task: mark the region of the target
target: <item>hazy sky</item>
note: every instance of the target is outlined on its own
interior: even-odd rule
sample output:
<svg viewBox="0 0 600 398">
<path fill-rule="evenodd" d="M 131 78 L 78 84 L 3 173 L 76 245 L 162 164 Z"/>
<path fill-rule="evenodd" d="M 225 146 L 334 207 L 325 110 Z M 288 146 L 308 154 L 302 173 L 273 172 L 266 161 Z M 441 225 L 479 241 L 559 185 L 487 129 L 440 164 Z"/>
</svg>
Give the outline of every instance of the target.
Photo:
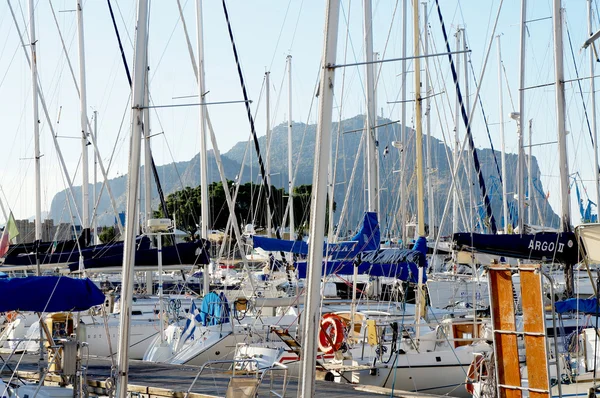
<svg viewBox="0 0 600 398">
<path fill-rule="evenodd" d="M 316 121 L 315 91 L 323 42 L 324 0 L 251 1 L 229 0 L 227 6 L 259 135 L 265 135 L 264 72 L 271 71 L 271 124 L 276 125 L 285 122 L 287 115 L 286 55 L 293 56 L 293 120 L 312 123 Z M 1 199 L 14 211 L 17 218 L 34 215 L 33 164 L 33 147 L 30 74 L 7 3 L 0 4 L 0 101 L 1 137 L 4 149 L 0 183 L 4 192 Z M 87 0 L 84 6 L 88 117 L 97 110 L 99 146 L 105 166 L 112 160 L 109 173 L 111 177 L 126 173 L 130 124 L 129 88 L 106 2 L 102 0 Z M 79 133 L 79 103 L 48 0 L 38 0 L 36 4 L 38 62 L 43 93 L 48 103 L 49 114 L 72 178 L 80 185 L 80 172 L 76 175 L 81 147 L 76 137 Z M 174 0 L 151 1 L 149 43 L 150 91 L 153 105 L 196 103 L 198 98 L 176 98 L 198 94 L 177 5 Z M 203 1 L 206 78 L 209 102 L 242 100 L 242 96 L 221 1 Z M 190 159 L 199 151 L 197 107 L 158 108 L 152 112 L 151 132 L 153 148 L 157 165 Z M 471 1 L 442 0 L 442 11 L 452 47 L 457 26 L 465 27 L 475 76 L 479 79 L 500 1 Z M 502 53 L 508 81 L 504 87 L 506 151 L 516 152 L 516 126 L 507 116 L 518 104 L 518 69 L 520 0 L 504 0 L 496 33 L 502 35 Z M 550 0 L 530 0 L 528 19 L 543 19 L 529 24 L 527 51 L 527 87 L 551 83 L 554 78 L 552 32 Z M 578 84 L 567 83 L 568 140 L 571 172 L 579 171 L 594 201 L 593 164 L 590 138 L 584 120 Z M 373 0 L 374 49 L 385 59 L 401 57 L 402 43 L 402 1 Z M 446 56 L 430 60 L 434 92 L 439 93 L 432 110 L 432 135 L 448 141 L 453 133 L 454 92 Z M 362 29 L 362 1 L 343 0 L 340 18 L 338 63 L 360 62 L 363 58 Z M 225 152 L 237 142 L 248 140 L 250 131 L 244 105 L 210 105 L 209 110 L 221 152 Z M 534 142 L 556 141 L 554 91 L 552 85 L 526 91 L 527 119 L 533 118 Z M 351 67 L 337 72 L 334 121 L 364 112 L 363 67 Z M 65 188 L 45 116 L 41 112 L 42 174 L 42 209 L 48 209 L 54 193 Z M 494 42 L 480 91 L 495 148 L 500 149 L 498 101 L 498 73 L 497 50 Z M 378 73 L 378 112 L 393 120 L 400 119 L 400 104 L 387 104 L 398 99 L 402 84 L 400 62 L 384 63 Z M 565 1 L 567 23 L 573 43 L 575 60 L 581 76 L 588 76 L 587 52 L 579 50 L 587 35 L 586 2 L 582 0 Z M 74 1 L 52 1 L 74 71 L 79 75 Z M 559 195 L 556 144 L 534 148 L 553 207 L 558 213 Z M 112 0 L 112 4 L 130 68 L 132 64 L 136 2 Z M 434 2 L 429 0 L 430 52 L 446 52 Z M 196 33 L 195 0 L 181 0 L 193 47 L 196 52 Z M 479 107 L 473 122 L 476 147 L 490 147 Z M 27 1 L 12 0 L 21 31 L 26 30 Z M 574 65 L 565 29 L 565 79 L 575 79 Z M 414 96 L 413 74 L 407 74 L 407 97 Z M 583 97 L 589 103 L 589 80 L 582 80 Z M 407 105 L 407 125 L 412 125 L 413 103 Z M 573 222 L 577 224 L 579 217 L 573 200 Z M 471 75 L 468 81 L 472 95 L 476 89 Z M 408 37 L 408 54 L 412 54 L 412 38 Z M 594 30 L 600 25 L 595 14 Z M 413 32 L 409 21 L 408 33 Z"/>
</svg>

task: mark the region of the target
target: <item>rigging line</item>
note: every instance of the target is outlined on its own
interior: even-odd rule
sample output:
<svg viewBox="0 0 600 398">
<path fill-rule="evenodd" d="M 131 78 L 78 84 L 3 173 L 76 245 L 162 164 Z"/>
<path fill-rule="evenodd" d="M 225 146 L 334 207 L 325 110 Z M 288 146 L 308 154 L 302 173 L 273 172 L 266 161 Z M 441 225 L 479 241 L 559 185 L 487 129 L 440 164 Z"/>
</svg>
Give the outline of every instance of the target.
<svg viewBox="0 0 600 398">
<path fill-rule="evenodd" d="M 283 20 L 282 21 L 280 30 L 277 39 L 273 53 L 273 54 L 268 70 L 270 71 L 272 68 L 277 52 L 278 47 L 282 36 L 283 30 L 286 24 L 287 17 L 289 12 L 292 1 L 293 0 L 289 0 L 288 3 Z"/>
<path fill-rule="evenodd" d="M 127 77 L 129 85 L 132 86 L 132 79 L 128 65 L 127 59 L 125 54 L 120 35 L 116 22 L 113 10 L 111 3 L 111 0 L 107 0 L 107 2 L 111 18 L 117 39 L 121 56 Z"/>
<path fill-rule="evenodd" d="M 499 176 L 500 182 L 501 184 L 503 180 L 502 172 L 501 174 L 500 168 L 494 147 L 489 128 L 487 117 L 484 109 L 482 100 L 480 94 L 478 94 L 477 98 L 479 102 L 486 130 L 490 144 L 497 172 Z M 472 63 L 470 56 L 468 62 L 471 69 L 472 74 L 475 85 L 477 88 L 478 83 Z"/>
<path fill-rule="evenodd" d="M 512 111 L 516 110 L 515 109 L 512 93 L 510 87 L 510 86 L 508 83 L 508 78 L 505 66 L 503 61 L 501 61 L 501 64 L 504 76 L 504 80 L 507 87 L 509 97 Z"/>
<path fill-rule="evenodd" d="M 490 199 L 487 193 L 485 182 L 474 143 L 471 128 L 471 122 L 465 108 L 459 83 L 456 68 L 452 57 L 449 53 L 449 60 L 456 89 L 460 105 L 461 105 L 461 115 L 466 128 L 470 148 L 472 152 L 473 160 L 479 183 L 486 210 L 486 214 L 490 221 L 490 223 L 492 234 L 497 234 L 497 229 L 496 222 L 492 211 Z M 445 26 L 443 20 L 439 0 L 435 0 L 437 6 L 438 14 L 442 30 L 446 45 L 447 52 L 450 53 L 451 51 Z M 499 12 L 498 13 L 494 27 L 494 31 L 498 20 Z M 502 0 L 500 1 L 499 11 L 501 10 Z M 474 109 L 470 111 L 472 115 Z M 488 56 L 489 54 L 489 47 L 488 48 Z M 478 92 L 481 87 L 478 87 Z"/>
<path fill-rule="evenodd" d="M 393 25 L 394 27 L 394 22 L 399 2 L 399 0 L 396 0 L 393 12 L 391 17 L 392 21 L 389 28 L 381 58 L 385 60 L 385 55 L 388 48 L 389 41 L 391 36 Z M 384 65 L 380 64 L 378 70 L 374 85 L 377 87 L 378 82 L 382 72 L 383 66 Z"/>
<path fill-rule="evenodd" d="M 298 12 L 298 17 L 296 21 L 296 22 L 292 36 L 292 40 L 291 41 L 289 50 L 291 51 L 291 48 L 293 48 L 293 46 L 295 39 L 299 23 L 300 19 L 300 16 L 302 12 L 304 1 L 305 0 L 302 0 L 300 4 L 300 8 Z"/>
<path fill-rule="evenodd" d="M 275 203 L 272 193 L 272 188 L 270 184 L 268 184 L 268 176 L 266 175 L 264 162 L 261 155 L 260 146 L 254 123 L 254 119 L 252 116 L 249 100 L 246 87 L 236 46 L 225 0 L 222 0 L 222 4 L 228 30 L 233 53 L 236 64 L 241 87 L 243 95 L 245 101 L 245 105 L 253 139 L 263 183 L 266 188 L 266 194 L 270 209 L 272 209 L 272 227 L 274 228 L 277 239 L 281 239 L 281 235 L 278 226 L 278 222 Z M 284 263 L 287 263 L 285 255 L 281 252 Z"/>
<path fill-rule="evenodd" d="M 119 2 L 116 2 L 116 5 L 122 22 L 125 27 L 125 32 L 126 30 L 128 41 L 129 39 L 130 47 L 133 49 L 134 46 L 128 28 L 127 30 L 127 26 L 130 26 L 130 24 L 127 24 L 125 20 L 122 12 L 119 5 Z M 137 16 L 138 15 L 134 15 L 134 20 Z"/>
<path fill-rule="evenodd" d="M 590 123 L 587 108 L 585 101 L 581 84 L 581 80 L 579 78 L 579 73 L 574 53 L 570 32 L 568 25 L 565 20 L 566 29 L 574 68 L 577 80 L 577 84 L 579 89 L 579 94 L 580 94 L 584 112 L 586 122 L 591 141 L 592 145 L 594 145 L 594 140 Z"/>
<path fill-rule="evenodd" d="M 126 56 L 125 55 L 121 39 L 114 15 L 110 0 L 106 0 L 108 5 L 116 36 L 121 54 L 123 65 L 125 69 L 128 81 L 130 88 L 132 87 L 132 80 Z M 169 218 L 169 214 L 164 195 L 164 191 L 162 187 L 152 151 L 151 149 L 150 152 L 151 166 L 153 175 L 157 188 L 161 205 L 163 211 L 163 215 L 167 218 Z M 146 134 L 143 134 L 147 137 L 148 133 L 145 125 L 142 125 L 142 131 Z M 148 73 L 148 68 L 146 68 L 146 73 Z"/>
<path fill-rule="evenodd" d="M 445 130 L 441 118 L 438 117 L 441 132 L 444 145 L 444 152 L 446 156 L 446 161 L 449 166 L 450 175 L 455 184 L 451 186 L 450 193 L 454 190 L 461 192 L 462 188 L 458 176 L 460 165 L 455 171 L 451 157 L 452 146 L 448 144 L 454 139 L 446 136 Z M 441 71 L 441 60 L 436 58 L 434 60 L 434 67 L 438 81 L 446 79 Z M 447 90 L 444 91 L 446 100 L 445 102 L 448 106 L 453 126 L 457 125 L 454 119 L 454 114 L 448 92 Z M 465 226 L 464 220 L 466 219 L 464 211 L 464 205 L 463 201 L 459 201 L 459 205 L 460 215 Z M 443 103 L 441 108 L 443 109 L 444 121 L 448 126 L 448 113 Z M 438 116 L 441 114 L 438 99 L 434 97 L 434 102 Z M 437 50 L 435 38 L 432 37 L 432 43 L 435 52 Z M 463 168 L 466 167 L 464 162 L 460 162 Z M 460 158 L 462 158 L 462 150 L 461 152 Z M 449 130 L 453 130 L 452 126 Z M 444 220 L 442 217 L 442 225 Z"/>
</svg>

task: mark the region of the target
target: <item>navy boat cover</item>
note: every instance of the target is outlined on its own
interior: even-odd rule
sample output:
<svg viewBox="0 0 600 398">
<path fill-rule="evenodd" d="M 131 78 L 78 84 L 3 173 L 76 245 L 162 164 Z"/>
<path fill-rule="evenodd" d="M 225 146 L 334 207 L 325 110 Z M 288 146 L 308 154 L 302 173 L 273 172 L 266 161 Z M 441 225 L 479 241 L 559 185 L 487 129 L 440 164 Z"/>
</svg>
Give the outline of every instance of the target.
<svg viewBox="0 0 600 398">
<path fill-rule="evenodd" d="M 0 312 L 15 311 L 49 312 L 72 311 L 83 311 L 100 304 L 104 303 L 105 297 L 98 287 L 89 279 L 76 279 L 64 276 L 32 276 L 21 278 L 6 278 L 0 279 Z"/>
</svg>

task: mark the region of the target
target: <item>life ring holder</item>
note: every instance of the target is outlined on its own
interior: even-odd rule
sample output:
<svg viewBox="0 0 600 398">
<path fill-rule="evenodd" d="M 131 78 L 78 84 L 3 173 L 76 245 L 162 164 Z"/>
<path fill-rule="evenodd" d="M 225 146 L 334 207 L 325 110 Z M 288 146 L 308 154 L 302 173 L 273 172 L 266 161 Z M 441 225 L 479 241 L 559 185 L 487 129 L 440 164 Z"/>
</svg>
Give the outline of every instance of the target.
<svg viewBox="0 0 600 398">
<path fill-rule="evenodd" d="M 329 354 L 336 351 L 340 350 L 343 344 L 345 337 L 345 322 L 341 317 L 335 314 L 329 313 L 322 316 L 318 336 L 318 349 L 325 354 Z"/>
<path fill-rule="evenodd" d="M 487 375 L 487 370 L 484 363 L 485 359 L 484 355 L 477 353 L 471 363 L 469 367 L 467 372 L 467 376 L 465 382 L 465 388 L 468 393 L 472 395 L 474 394 L 474 382 L 481 382 L 481 377 Z"/>
</svg>

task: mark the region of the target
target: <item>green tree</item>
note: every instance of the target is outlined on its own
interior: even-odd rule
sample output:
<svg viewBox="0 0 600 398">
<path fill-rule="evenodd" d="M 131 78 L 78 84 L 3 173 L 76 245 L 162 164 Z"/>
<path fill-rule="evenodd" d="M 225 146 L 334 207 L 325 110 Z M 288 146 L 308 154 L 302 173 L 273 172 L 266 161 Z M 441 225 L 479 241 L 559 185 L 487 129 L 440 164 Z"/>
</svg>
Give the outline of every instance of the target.
<svg viewBox="0 0 600 398">
<path fill-rule="evenodd" d="M 114 226 L 109 226 L 111 227 L 103 227 L 99 235 L 98 236 L 102 243 L 109 243 L 117 239 L 118 234 Z"/>
<path fill-rule="evenodd" d="M 182 190 L 170 194 L 166 200 L 167 209 L 175 220 L 178 228 L 193 234 L 197 232 L 200 219 L 202 205 L 201 200 L 200 187 L 187 187 Z M 240 184 L 235 206 L 235 214 L 241 226 L 252 222 L 258 228 L 267 226 L 267 199 L 265 190 L 261 185 L 250 183 Z M 223 184 L 219 182 L 214 182 L 209 185 L 209 225 L 211 229 L 225 229 L 229 216 L 229 208 L 227 204 Z M 311 193 L 311 185 L 302 185 L 294 189 L 294 215 L 297 225 L 301 226 L 303 221 L 307 221 L 309 217 Z M 272 186 L 273 202 L 275 206 L 272 219 L 274 224 L 281 226 L 287 202 L 287 193 L 283 190 Z M 231 197 L 234 197 L 236 186 L 233 181 L 228 181 Z M 161 209 L 155 212 L 155 217 L 164 217 Z"/>
<path fill-rule="evenodd" d="M 310 184 L 295 186 L 293 191 L 294 209 L 294 218 L 297 230 L 300 233 L 306 233 L 308 229 L 309 225 L 311 205 L 312 195 L 312 185 Z M 326 220 L 325 229 L 328 230 L 329 210 L 329 205 L 327 204 L 326 210 Z M 333 210 L 335 213 L 337 205 L 334 200 L 333 206 Z M 329 202 L 328 195 L 327 197 L 327 203 Z"/>
</svg>

